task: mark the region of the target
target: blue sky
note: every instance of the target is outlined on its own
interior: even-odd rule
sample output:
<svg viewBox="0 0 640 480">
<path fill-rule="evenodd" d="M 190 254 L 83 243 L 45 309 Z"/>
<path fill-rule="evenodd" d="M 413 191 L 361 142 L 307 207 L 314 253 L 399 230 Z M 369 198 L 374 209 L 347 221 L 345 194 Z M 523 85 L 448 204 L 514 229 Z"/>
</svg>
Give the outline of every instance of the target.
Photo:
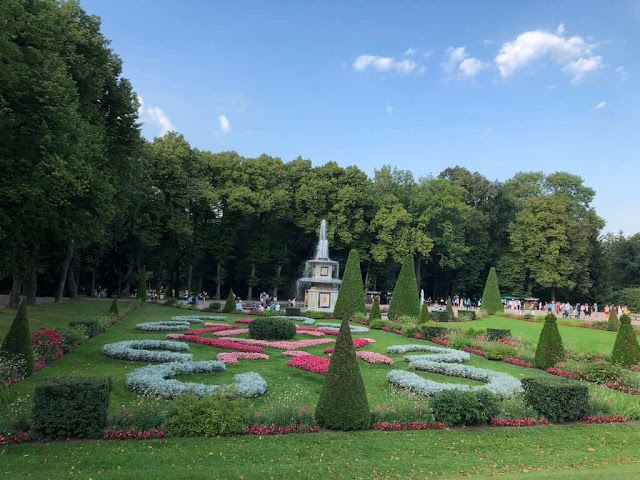
<svg viewBox="0 0 640 480">
<path fill-rule="evenodd" d="M 288 160 L 300 155 L 317 165 L 333 160 L 344 166 L 355 164 L 370 174 L 385 163 L 413 171 L 416 176 L 437 174 L 448 166 L 459 165 L 503 181 L 518 171 L 539 170 L 547 172 L 564 170 L 581 175 L 598 193 L 594 204 L 610 231 L 640 232 L 638 184 L 640 180 L 640 1 L 513 1 L 419 2 L 327 1 L 251 2 L 83 0 L 83 8 L 102 17 L 103 31 L 124 61 L 124 71 L 143 100 L 144 133 L 149 139 L 171 128 L 180 131 L 194 147 L 214 151 L 233 150 L 248 157 L 265 153 Z"/>
</svg>

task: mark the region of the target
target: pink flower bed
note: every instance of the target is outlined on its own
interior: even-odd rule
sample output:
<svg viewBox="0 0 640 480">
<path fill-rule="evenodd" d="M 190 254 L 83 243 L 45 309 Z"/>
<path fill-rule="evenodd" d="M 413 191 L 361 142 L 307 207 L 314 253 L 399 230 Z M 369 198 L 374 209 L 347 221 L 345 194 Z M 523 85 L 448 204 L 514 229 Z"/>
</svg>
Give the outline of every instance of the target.
<svg viewBox="0 0 640 480">
<path fill-rule="evenodd" d="M 527 417 L 518 419 L 513 419 L 491 418 L 491 426 L 498 427 L 514 427 L 533 426 L 548 425 L 548 420 L 537 420 Z"/>
<path fill-rule="evenodd" d="M 183 335 L 200 335 L 198 334 L 217 332 L 225 330 L 231 330 L 237 328 L 233 325 L 216 325 L 208 327 L 194 330 L 187 331 Z"/>
<path fill-rule="evenodd" d="M 562 377 L 567 378 L 578 380 L 580 379 L 580 376 L 567 371 L 552 367 L 551 367 L 546 370 L 550 374 Z"/>
<path fill-rule="evenodd" d="M 276 435 L 281 434 L 304 433 L 314 433 L 319 431 L 319 426 L 314 426 L 312 427 L 303 425 L 283 426 L 276 426 L 272 424 L 267 426 L 261 425 L 250 425 L 245 428 L 245 434 L 256 435 Z"/>
<path fill-rule="evenodd" d="M 304 351 L 296 350 L 289 350 L 282 352 L 282 355 L 285 356 L 293 357 L 308 356 L 311 354 L 309 353 Z"/>
<path fill-rule="evenodd" d="M 201 344 L 223 349 L 234 350 L 242 352 L 257 353 L 261 353 L 264 351 L 259 346 L 237 342 L 232 338 L 214 339 L 195 336 L 191 335 L 169 334 L 166 338 L 179 340 Z M 247 340 L 245 339 L 237 339 L 240 340 Z"/>
<path fill-rule="evenodd" d="M 368 363 L 373 364 L 384 364 L 391 365 L 393 364 L 393 360 L 386 356 L 375 352 L 365 351 L 356 351 L 356 357 L 361 359 Z"/>
<path fill-rule="evenodd" d="M 416 339 L 422 339 L 422 335 L 421 333 L 417 333 L 413 335 L 413 338 Z"/>
<path fill-rule="evenodd" d="M 323 338 L 323 339 L 304 340 L 292 341 L 270 341 L 253 339 L 225 337 L 222 340 L 250 345 L 272 348 L 283 350 L 296 350 L 334 342 L 336 340 Z"/>
<path fill-rule="evenodd" d="M 218 360 L 226 364 L 237 364 L 239 359 L 243 359 L 256 360 L 261 359 L 266 360 L 270 359 L 268 355 L 261 353 L 235 352 L 225 352 L 217 354 L 217 360 Z"/>
<path fill-rule="evenodd" d="M 371 343 L 374 343 L 375 341 L 374 339 L 366 338 L 357 338 L 353 339 L 354 348 L 356 349 L 360 348 Z M 329 347 L 324 350 L 325 355 L 326 354 L 330 354 L 334 351 L 334 347 Z"/>
<path fill-rule="evenodd" d="M 498 340 L 499 343 L 511 346 L 518 348 L 521 348 L 524 344 L 518 340 L 506 338 L 502 338 Z"/>
<path fill-rule="evenodd" d="M 464 347 L 463 350 L 464 351 L 468 353 L 469 353 L 484 357 L 485 356 L 485 352 L 483 350 L 470 348 L 471 347 Z"/>
<path fill-rule="evenodd" d="M 288 366 L 308 371 L 314 373 L 318 373 L 324 375 L 327 373 L 330 361 L 329 359 L 324 357 L 314 356 L 308 355 L 310 356 L 300 356 L 292 358 L 287 364 Z"/>
<path fill-rule="evenodd" d="M 533 367 L 532 363 L 522 360 L 516 358 L 512 358 L 508 357 L 502 360 L 503 362 L 523 367 L 531 368 Z"/>
<path fill-rule="evenodd" d="M 622 423 L 626 422 L 625 417 L 620 415 L 615 415 L 613 416 L 593 416 L 585 417 L 583 420 L 584 423 L 593 424 L 618 423 Z"/>
<path fill-rule="evenodd" d="M 312 336 L 321 337 L 319 336 L 323 336 L 326 334 L 324 332 L 314 328 L 308 328 L 296 326 L 296 329 L 297 333 Z"/>
<path fill-rule="evenodd" d="M 248 324 L 252 323 L 253 319 L 249 318 L 239 318 L 241 319 L 236 319 L 235 322 L 236 323 L 244 324 Z"/>
<path fill-rule="evenodd" d="M 123 430 L 105 430 L 104 435 L 104 440 L 116 440 L 137 439 L 141 440 L 146 439 L 159 439 L 165 437 L 164 431 L 160 429 L 156 429 L 155 431 L 146 430 L 136 431 L 127 428 Z"/>
<path fill-rule="evenodd" d="M 240 329 L 226 330 L 225 330 L 213 333 L 214 336 L 228 336 L 246 334 L 250 331 L 246 328 L 238 328 Z"/>
<path fill-rule="evenodd" d="M 440 339 L 435 337 L 431 339 L 431 342 L 444 346 L 449 346 L 450 342 L 448 340 Z"/>
<path fill-rule="evenodd" d="M 409 430 L 422 430 L 443 429 L 443 425 L 442 422 L 425 423 L 419 422 L 378 422 L 373 424 L 373 429 L 376 430 L 386 431 Z"/>
</svg>

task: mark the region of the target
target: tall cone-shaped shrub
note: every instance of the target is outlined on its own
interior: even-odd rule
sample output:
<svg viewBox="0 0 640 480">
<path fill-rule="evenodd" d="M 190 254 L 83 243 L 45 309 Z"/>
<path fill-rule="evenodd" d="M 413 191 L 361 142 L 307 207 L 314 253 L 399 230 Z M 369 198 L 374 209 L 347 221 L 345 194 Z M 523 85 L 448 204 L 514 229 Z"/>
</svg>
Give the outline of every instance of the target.
<svg viewBox="0 0 640 480">
<path fill-rule="evenodd" d="M 117 317 L 118 315 L 119 317 L 119 310 L 117 301 L 117 297 L 115 297 L 112 302 L 111 305 L 109 312 L 112 315 Z"/>
<path fill-rule="evenodd" d="M 137 292 L 137 299 L 145 302 L 147 297 L 146 276 L 146 267 L 143 265 L 139 270 L 139 284 Z"/>
<path fill-rule="evenodd" d="M 399 275 L 393 292 L 393 296 L 390 302 L 388 312 L 389 320 L 393 320 L 400 316 L 407 315 L 413 317 L 418 317 L 420 312 L 420 308 L 416 277 L 415 272 L 413 259 L 411 255 L 407 255 L 403 261 Z"/>
<path fill-rule="evenodd" d="M 375 320 L 379 320 L 383 317 L 381 317 L 380 303 L 378 297 L 376 296 L 373 303 L 370 313 L 369 317 L 369 321 L 370 323 Z"/>
<path fill-rule="evenodd" d="M 545 369 L 553 366 L 558 362 L 564 360 L 565 353 L 561 337 L 557 325 L 557 320 L 554 314 L 550 313 L 545 316 L 545 322 L 539 338 L 535 356 L 534 364 L 536 368 Z"/>
<path fill-rule="evenodd" d="M 430 314 L 428 308 L 427 302 L 425 300 L 422 305 L 418 322 L 421 325 L 427 323 L 430 319 Z"/>
<path fill-rule="evenodd" d="M 607 330 L 612 331 L 619 331 L 619 328 L 621 323 L 617 315 L 615 306 L 610 309 L 610 312 L 607 324 Z"/>
<path fill-rule="evenodd" d="M 499 312 L 503 312 L 503 307 L 501 295 L 499 288 L 497 274 L 495 268 L 491 266 L 486 282 L 485 287 L 481 301 L 481 310 L 490 315 Z"/>
<path fill-rule="evenodd" d="M 23 301 L 20 305 L 14 319 L 0 348 L 0 356 L 16 361 L 19 365 L 19 369 L 23 375 L 28 376 L 33 372 L 34 366 L 34 358 L 28 319 L 26 301 Z"/>
<path fill-rule="evenodd" d="M 620 325 L 612 353 L 612 363 L 618 364 L 622 366 L 627 367 L 640 363 L 640 347 L 634 330 L 631 324 L 631 318 L 625 314 L 620 317 Z"/>
<path fill-rule="evenodd" d="M 448 319 L 448 321 L 452 322 L 455 321 L 455 316 L 450 296 L 447 300 L 446 307 L 446 311 Z"/>
<path fill-rule="evenodd" d="M 349 254 L 344 272 L 342 281 L 334 309 L 334 317 L 340 319 L 349 318 L 358 313 L 365 313 L 364 290 L 360 265 L 360 258 L 357 250 L 352 249 Z"/>
<path fill-rule="evenodd" d="M 371 420 L 369 406 L 363 381 L 358 364 L 348 321 L 345 317 L 342 322 L 332 355 L 327 374 L 316 408 L 315 417 L 319 425 L 325 428 L 336 430 L 358 430 L 370 428 Z"/>
<path fill-rule="evenodd" d="M 228 296 L 226 300 L 223 308 L 223 312 L 227 313 L 231 313 L 235 311 L 235 296 L 232 289 L 231 291 L 230 289 Z"/>
</svg>

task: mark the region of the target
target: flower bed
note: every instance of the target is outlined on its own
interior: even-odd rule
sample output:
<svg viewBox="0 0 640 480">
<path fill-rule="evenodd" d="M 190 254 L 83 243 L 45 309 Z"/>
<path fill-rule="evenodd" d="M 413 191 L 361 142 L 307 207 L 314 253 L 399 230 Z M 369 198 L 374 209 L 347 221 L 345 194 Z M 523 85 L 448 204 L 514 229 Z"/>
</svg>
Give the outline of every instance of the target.
<svg viewBox="0 0 640 480">
<path fill-rule="evenodd" d="M 318 373 L 326 376 L 328 370 L 330 361 L 328 358 L 309 355 L 307 356 L 300 356 L 294 357 L 286 364 L 288 366 L 308 371 L 314 373 Z"/>
<path fill-rule="evenodd" d="M 311 354 L 305 351 L 295 350 L 288 350 L 281 353 L 283 354 L 281 355 L 286 356 L 293 357 L 308 356 Z"/>
<path fill-rule="evenodd" d="M 227 321 L 228 319 L 227 317 L 215 315 L 194 315 L 190 316 L 175 316 L 171 318 L 171 320 L 178 321 L 186 321 L 190 323 L 200 323 L 204 321 L 210 321 L 208 320 L 219 321 Z"/>
<path fill-rule="evenodd" d="M 470 356 L 468 353 L 453 349 L 439 347 L 423 344 L 409 344 L 405 345 L 398 345 L 387 347 L 387 353 L 394 354 L 405 354 L 411 352 L 428 352 L 436 354 L 427 356 L 423 355 L 417 356 L 408 356 L 404 357 L 404 361 L 410 361 L 417 358 L 427 358 L 433 362 L 462 363 L 470 360 Z"/>
<path fill-rule="evenodd" d="M 546 372 L 551 374 L 554 375 L 562 377 L 576 380 L 580 380 L 582 378 L 578 375 L 564 370 L 562 370 L 558 368 L 550 367 L 546 369 Z"/>
<path fill-rule="evenodd" d="M 334 333 L 332 330 L 328 331 L 321 330 L 316 328 L 301 327 L 297 325 L 296 326 L 296 332 L 300 334 L 302 334 L 319 337 L 323 336 L 329 332 L 328 334 L 333 335 Z"/>
<path fill-rule="evenodd" d="M 414 421 L 415 422 L 392 422 L 385 421 L 381 422 L 373 423 L 372 427 L 374 430 L 387 431 L 410 430 L 435 430 L 443 429 L 444 427 L 442 422 L 438 422 L 426 423 Z"/>
<path fill-rule="evenodd" d="M 229 338 L 216 339 L 200 337 L 198 336 L 174 334 L 172 335 L 167 335 L 168 338 L 186 341 L 214 347 L 218 348 L 251 353 L 261 353 L 264 351 L 258 346 L 238 342 L 241 340 L 249 340 L 247 339 L 237 339 L 229 337 Z"/>
<path fill-rule="evenodd" d="M 316 325 L 321 329 L 334 330 L 339 331 L 341 324 L 337 323 L 323 322 L 318 322 Z M 359 334 L 364 333 L 369 333 L 369 328 L 363 326 L 353 325 L 349 325 L 351 333 Z"/>
<path fill-rule="evenodd" d="M 0 446 L 22 443 L 29 441 L 29 436 L 28 432 L 22 432 L 17 434 L 6 437 L 0 434 Z"/>
<path fill-rule="evenodd" d="M 532 368 L 533 364 L 529 362 L 515 358 L 513 358 L 507 357 L 502 360 L 503 362 L 519 366 L 528 368 Z"/>
<path fill-rule="evenodd" d="M 431 342 L 444 346 L 448 347 L 450 344 L 450 342 L 449 341 L 445 339 L 440 339 L 435 337 L 431 339 Z"/>
<path fill-rule="evenodd" d="M 136 330 L 156 332 L 163 331 L 173 331 L 188 330 L 190 327 L 190 323 L 201 323 L 201 320 L 195 318 L 192 320 L 175 320 L 155 322 L 146 322 L 138 324 L 135 327 Z M 179 317 L 173 317 L 176 318 L 181 318 Z"/>
<path fill-rule="evenodd" d="M 318 426 L 295 425 L 291 426 L 277 426 L 273 424 L 267 426 L 254 424 L 246 427 L 245 430 L 245 434 L 254 435 L 274 435 L 300 433 L 314 433 L 319 432 L 320 427 Z"/>
<path fill-rule="evenodd" d="M 200 361 L 196 362 L 174 362 L 157 365 L 149 365 L 137 369 L 128 374 L 126 378 L 126 387 L 131 390 L 144 395 L 154 395 L 166 398 L 172 398 L 185 394 L 192 394 L 202 396 L 214 394 L 222 389 L 226 390 L 233 389 L 239 395 L 247 397 L 253 397 L 265 394 L 267 387 L 266 381 L 258 374 L 254 372 L 238 374 L 233 377 L 235 383 L 231 386 L 206 385 L 199 383 L 186 383 L 173 379 L 177 376 L 201 373 L 218 373 L 225 370 L 225 364 L 219 361 Z"/>
<path fill-rule="evenodd" d="M 186 343 L 164 340 L 131 340 L 112 343 L 104 345 L 102 351 L 104 355 L 113 358 L 124 360 L 146 362 L 186 362 L 192 360 L 193 355 L 189 353 L 177 353 L 186 351 L 190 348 Z"/>
<path fill-rule="evenodd" d="M 184 332 L 184 335 L 199 335 L 205 333 L 220 332 L 218 331 L 233 330 L 237 327 L 233 325 L 215 325 L 213 326 L 209 326 L 201 329 L 191 330 Z"/>
<path fill-rule="evenodd" d="M 217 360 L 218 360 L 226 364 L 237 364 L 239 359 L 243 359 L 256 360 L 261 359 L 266 360 L 270 359 L 268 355 L 261 353 L 235 352 L 222 352 L 217 355 Z"/>
<path fill-rule="evenodd" d="M 353 338 L 354 349 L 358 349 L 371 343 L 374 343 L 375 341 L 374 339 L 366 338 L 355 338 L 354 340 Z M 327 347 L 324 351 L 325 354 L 330 354 L 334 351 L 334 347 Z"/>
<path fill-rule="evenodd" d="M 254 319 L 248 318 L 241 318 L 235 320 L 235 323 L 246 324 L 250 324 L 253 320 Z"/>
<path fill-rule="evenodd" d="M 366 351 L 356 351 L 356 357 L 361 359 L 368 363 L 373 364 L 384 364 L 391 365 L 393 364 L 393 360 L 386 356 L 382 354 L 374 352 Z"/>
<path fill-rule="evenodd" d="M 215 336 L 229 336 L 245 334 L 249 333 L 249 330 L 246 328 L 238 328 L 240 329 L 226 330 L 215 332 L 212 334 Z"/>
<path fill-rule="evenodd" d="M 469 353 L 484 357 L 485 356 L 485 352 L 483 350 L 471 348 L 469 347 L 464 347 L 462 350 L 468 353 Z"/>
<path fill-rule="evenodd" d="M 549 423 L 547 419 L 537 420 L 527 417 L 523 418 L 515 419 L 493 418 L 491 420 L 491 426 L 496 427 L 514 427 L 535 426 L 548 425 Z"/>
<path fill-rule="evenodd" d="M 296 350 L 334 342 L 336 340 L 323 338 L 323 339 L 304 340 L 292 341 L 271 341 L 254 339 L 225 337 L 220 340 L 227 340 L 225 341 L 240 343 L 253 346 L 258 346 L 283 350 Z"/>
<path fill-rule="evenodd" d="M 164 438 L 165 434 L 162 429 L 148 430 L 135 431 L 128 428 L 126 429 L 121 429 L 117 430 L 111 429 L 105 430 L 103 438 L 106 440 L 124 440 L 135 439 L 139 440 L 156 439 Z"/>
<path fill-rule="evenodd" d="M 620 380 L 614 382 L 606 382 L 601 384 L 607 388 L 613 389 L 621 392 L 626 393 L 633 395 L 640 395 L 640 389 L 624 386 L 620 384 Z"/>
<path fill-rule="evenodd" d="M 626 422 L 625 417 L 620 415 L 614 415 L 612 416 L 591 416 L 585 417 L 582 421 L 589 424 L 601 424 L 618 423 L 622 423 Z"/>
</svg>

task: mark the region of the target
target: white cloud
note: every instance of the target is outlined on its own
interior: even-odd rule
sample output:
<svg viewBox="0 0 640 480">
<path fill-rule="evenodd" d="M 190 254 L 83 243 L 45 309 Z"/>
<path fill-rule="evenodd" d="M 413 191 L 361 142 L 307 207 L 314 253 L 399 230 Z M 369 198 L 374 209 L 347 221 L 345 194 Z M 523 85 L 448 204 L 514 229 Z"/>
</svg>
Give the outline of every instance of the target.
<svg viewBox="0 0 640 480">
<path fill-rule="evenodd" d="M 141 122 L 146 124 L 150 124 L 157 128 L 159 136 L 163 136 L 170 131 L 176 131 L 176 128 L 167 115 L 160 107 L 145 107 L 143 98 L 138 95 L 138 100 L 140 105 L 138 111 L 138 115 Z"/>
<path fill-rule="evenodd" d="M 572 83 L 577 83 L 584 77 L 586 73 L 600 68 L 602 63 L 602 57 L 594 55 L 593 51 L 596 45 L 587 43 L 581 36 L 565 37 L 565 24 L 560 24 L 555 32 L 551 32 L 539 30 L 525 32 L 519 35 L 514 41 L 504 43 L 495 59 L 497 65 L 503 78 L 512 75 L 515 71 L 524 67 L 539 59 L 550 58 L 563 67 L 562 71 L 573 76 Z"/>
<path fill-rule="evenodd" d="M 455 73 L 460 77 L 471 78 L 475 77 L 478 73 L 489 66 L 489 64 L 473 57 L 469 57 L 469 56 L 464 45 L 460 47 L 449 47 L 445 53 L 445 59 L 441 64 L 444 71 L 449 76 Z"/>
<path fill-rule="evenodd" d="M 391 116 L 393 112 L 393 108 L 389 102 L 387 100 L 386 105 L 386 112 L 388 116 Z"/>
<path fill-rule="evenodd" d="M 357 57 L 353 63 L 353 68 L 358 71 L 364 71 L 370 68 L 377 71 L 382 72 L 394 71 L 401 74 L 409 74 L 415 71 L 419 72 L 424 71 L 424 67 L 420 67 L 415 61 L 407 60 L 398 61 L 390 57 L 386 57 L 375 55 L 362 55 Z"/>
<path fill-rule="evenodd" d="M 598 110 L 603 108 L 607 106 L 607 102 L 605 101 L 600 101 L 597 105 L 593 107 L 594 110 Z"/>
<path fill-rule="evenodd" d="M 494 44 L 494 41 L 486 39 L 482 41 L 484 42 L 483 43 L 485 47 L 486 47 L 490 46 Z"/>
<path fill-rule="evenodd" d="M 218 119 L 222 133 L 225 134 L 229 132 L 231 128 L 230 123 L 226 115 L 223 114 L 218 117 Z"/>
<path fill-rule="evenodd" d="M 626 71 L 625 67 L 621 66 L 620 66 L 616 68 L 616 72 L 621 79 L 623 81 L 627 80 L 629 76 L 627 71 Z"/>
<path fill-rule="evenodd" d="M 404 52 L 403 56 L 412 56 L 418 51 L 415 49 L 410 47 Z"/>
</svg>

